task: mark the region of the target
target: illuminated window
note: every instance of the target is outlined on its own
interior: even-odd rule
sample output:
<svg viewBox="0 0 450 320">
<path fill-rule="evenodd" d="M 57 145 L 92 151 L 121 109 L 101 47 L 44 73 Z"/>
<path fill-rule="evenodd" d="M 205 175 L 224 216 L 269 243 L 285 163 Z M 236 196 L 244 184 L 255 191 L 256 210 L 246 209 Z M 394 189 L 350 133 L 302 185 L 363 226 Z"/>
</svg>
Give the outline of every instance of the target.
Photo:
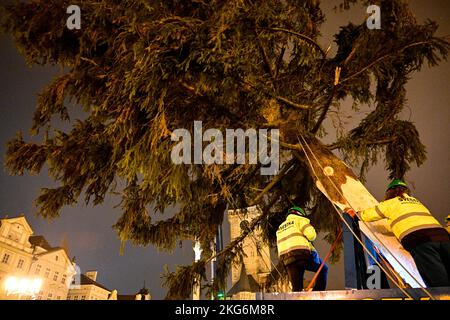
<svg viewBox="0 0 450 320">
<path fill-rule="evenodd" d="M 17 268 L 22 269 L 24 264 L 24 260 L 23 259 L 19 259 L 18 263 Z"/>
<path fill-rule="evenodd" d="M 2 262 L 3 263 L 7 264 L 10 258 L 10 255 L 6 253 L 5 253 L 3 257 Z"/>
<path fill-rule="evenodd" d="M 47 300 L 51 300 L 52 296 L 52 293 L 49 293 L 47 299 Z"/>
</svg>

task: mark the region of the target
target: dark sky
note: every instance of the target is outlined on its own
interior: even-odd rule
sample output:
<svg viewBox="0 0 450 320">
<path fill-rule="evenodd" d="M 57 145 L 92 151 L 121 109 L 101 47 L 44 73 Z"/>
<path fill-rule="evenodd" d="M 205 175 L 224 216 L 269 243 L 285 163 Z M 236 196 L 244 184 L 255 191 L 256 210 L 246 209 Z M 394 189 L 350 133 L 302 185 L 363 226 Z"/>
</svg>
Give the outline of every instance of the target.
<svg viewBox="0 0 450 320">
<path fill-rule="evenodd" d="M 193 258 L 193 253 L 188 243 L 175 251 L 173 255 L 158 252 L 153 247 L 139 248 L 127 245 L 123 256 L 119 256 L 119 241 L 115 233 L 111 228 L 120 215 L 119 209 L 113 207 L 119 202 L 117 198 L 107 198 L 103 206 L 87 207 L 83 205 L 63 209 L 61 217 L 51 222 L 36 217 L 32 201 L 37 197 L 40 188 L 54 185 L 45 172 L 38 176 L 8 176 L 5 170 L 0 170 L 0 216 L 25 214 L 36 234 L 43 234 L 54 245 L 58 245 L 65 236 L 69 243 L 71 254 L 77 256 L 77 261 L 83 272 L 93 268 L 99 271 L 98 281 L 111 289 L 117 289 L 122 294 L 133 293 L 140 289 L 144 281 L 155 299 L 164 298 L 165 290 L 161 288 L 161 275 L 164 265 L 168 264 L 173 269 L 175 264 L 188 264 Z M 449 124 L 450 114 L 448 106 L 450 99 L 450 93 L 448 81 L 450 77 L 450 62 L 443 62 L 439 67 L 430 69 L 425 66 L 421 72 L 414 75 L 407 86 L 409 107 L 404 113 L 404 118 L 414 121 L 421 135 L 422 142 L 427 146 L 428 161 L 420 168 L 412 167 L 407 180 L 411 185 L 413 192 L 431 211 L 441 222 L 449 212 L 450 200 L 448 196 L 450 173 L 448 169 L 450 133 Z M 10 38 L 0 35 L 0 154 L 4 155 L 7 141 L 14 137 L 15 133 L 20 130 L 26 133 L 31 126 L 33 110 L 36 104 L 38 92 L 60 71 L 56 68 L 48 67 L 27 67 L 22 56 L 16 50 Z M 409 1 L 420 22 L 429 17 L 439 23 L 438 36 L 450 35 L 450 0 L 416 0 Z M 361 22 L 365 15 L 365 8 L 357 7 L 348 12 L 335 13 L 332 9 L 337 1 L 323 1 L 323 8 L 328 18 L 323 29 L 323 37 L 320 41 L 324 47 L 328 47 L 339 27 L 349 21 Z M 381 199 L 388 181 L 384 166 L 380 164 L 369 172 L 366 185 L 376 198 Z M 331 267 L 329 289 L 343 288 L 343 278 L 342 263 Z M 317 247 L 323 257 L 330 246 L 320 242 Z M 351 108 L 346 103 L 344 108 Z M 355 124 L 350 122 L 349 128 Z"/>
</svg>

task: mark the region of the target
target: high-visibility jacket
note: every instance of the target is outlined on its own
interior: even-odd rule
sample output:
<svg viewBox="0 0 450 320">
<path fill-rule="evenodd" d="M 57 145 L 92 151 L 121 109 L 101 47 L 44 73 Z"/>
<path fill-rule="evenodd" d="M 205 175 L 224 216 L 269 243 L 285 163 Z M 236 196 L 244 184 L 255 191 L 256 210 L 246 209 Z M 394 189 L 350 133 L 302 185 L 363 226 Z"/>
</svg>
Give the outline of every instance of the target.
<svg viewBox="0 0 450 320">
<path fill-rule="evenodd" d="M 277 244 L 278 252 L 279 256 L 283 255 L 294 250 L 302 250 L 315 251 L 315 249 L 310 241 L 314 241 L 316 237 L 316 232 L 314 228 L 310 224 L 310 219 L 294 214 L 289 214 L 285 221 L 280 225 L 278 229 L 276 234 L 277 238 Z"/>
<path fill-rule="evenodd" d="M 372 208 L 361 211 L 361 219 L 368 222 L 375 221 L 386 218 L 390 228 L 396 237 L 401 241 L 404 237 L 413 232 L 424 229 L 439 228 L 443 228 L 441 224 L 434 218 L 426 207 L 418 200 L 406 194 L 403 194 L 404 198 L 398 197 L 381 202 L 376 206 Z"/>
</svg>

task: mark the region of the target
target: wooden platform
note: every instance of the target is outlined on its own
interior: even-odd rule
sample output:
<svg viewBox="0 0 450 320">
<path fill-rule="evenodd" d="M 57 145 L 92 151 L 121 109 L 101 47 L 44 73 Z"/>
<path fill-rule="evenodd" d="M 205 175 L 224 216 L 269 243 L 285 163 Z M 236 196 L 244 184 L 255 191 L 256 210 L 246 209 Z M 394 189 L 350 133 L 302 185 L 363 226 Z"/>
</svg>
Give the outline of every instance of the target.
<svg viewBox="0 0 450 320">
<path fill-rule="evenodd" d="M 398 289 L 381 289 L 379 290 L 345 290 L 327 291 L 305 292 L 279 293 L 255 293 L 255 300 L 412 300 L 406 297 L 402 291 Z M 442 287 L 438 288 L 427 288 L 427 290 L 436 300 L 450 300 L 450 287 Z M 414 300 L 431 300 L 424 291 L 420 289 L 405 289 Z"/>
</svg>

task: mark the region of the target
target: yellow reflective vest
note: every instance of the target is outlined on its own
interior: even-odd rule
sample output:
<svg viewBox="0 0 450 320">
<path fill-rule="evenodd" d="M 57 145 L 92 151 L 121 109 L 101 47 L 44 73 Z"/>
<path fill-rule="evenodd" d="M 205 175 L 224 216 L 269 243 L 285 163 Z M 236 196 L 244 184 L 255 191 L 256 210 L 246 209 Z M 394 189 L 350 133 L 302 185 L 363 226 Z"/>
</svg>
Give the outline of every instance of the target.
<svg viewBox="0 0 450 320">
<path fill-rule="evenodd" d="M 387 222 L 395 236 L 401 241 L 406 235 L 418 230 L 434 228 L 443 228 L 439 222 L 434 218 L 426 207 L 418 200 L 406 194 L 403 194 L 404 198 L 398 197 L 381 202 L 376 206 L 372 208 L 361 211 L 361 219 L 368 222 L 374 221 L 386 218 Z"/>
<path fill-rule="evenodd" d="M 277 240 L 278 255 L 280 256 L 294 250 L 306 250 L 310 251 L 315 250 L 311 242 L 315 240 L 316 236 L 316 232 L 314 228 L 310 224 L 310 219 L 294 214 L 289 214 L 287 218 L 279 227 L 276 234 Z"/>
</svg>

